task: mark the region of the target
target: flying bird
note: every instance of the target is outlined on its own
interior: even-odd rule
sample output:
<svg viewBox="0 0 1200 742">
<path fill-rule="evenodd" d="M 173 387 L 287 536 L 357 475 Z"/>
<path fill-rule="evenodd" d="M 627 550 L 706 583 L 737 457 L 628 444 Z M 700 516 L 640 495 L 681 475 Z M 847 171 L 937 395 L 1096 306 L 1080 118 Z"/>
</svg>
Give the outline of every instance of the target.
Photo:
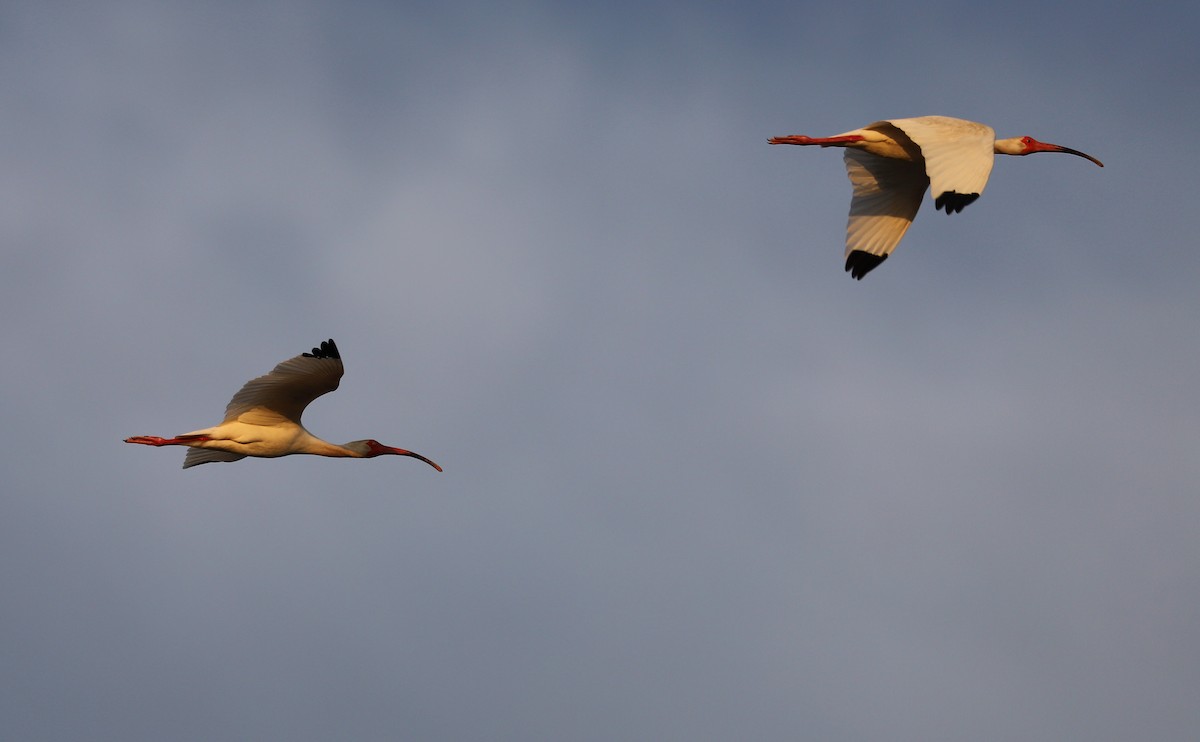
<svg viewBox="0 0 1200 742">
<path fill-rule="evenodd" d="M 845 270 L 859 280 L 886 259 L 902 238 L 917 213 L 927 187 L 931 188 L 936 209 L 955 214 L 980 197 L 994 163 L 994 154 L 1026 155 L 1038 152 L 1058 152 L 1080 156 L 1102 167 L 1101 161 L 1082 152 L 1059 145 L 1044 143 L 1027 136 L 996 140 L 994 129 L 983 124 L 942 115 L 879 121 L 865 127 L 831 137 L 785 136 L 770 138 L 768 143 L 845 147 L 844 160 L 853 190 L 847 229 Z"/>
<path fill-rule="evenodd" d="M 312 435 L 300 424 L 303 411 L 315 398 L 337 389 L 344 369 L 336 344 L 331 338 L 312 350 L 278 364 L 270 373 L 247 382 L 228 404 L 222 424 L 167 439 L 154 436 L 136 436 L 128 438 L 124 442 L 153 446 L 186 446 L 190 448 L 184 459 L 183 469 L 210 462 L 232 462 L 248 456 L 270 458 L 296 454 L 307 454 L 331 457 L 370 458 L 382 455 L 398 455 L 412 457 L 425 462 L 440 472 L 442 468 L 430 459 L 408 450 L 385 446 L 372 439 L 355 441 L 342 445 L 332 444 Z"/>
</svg>

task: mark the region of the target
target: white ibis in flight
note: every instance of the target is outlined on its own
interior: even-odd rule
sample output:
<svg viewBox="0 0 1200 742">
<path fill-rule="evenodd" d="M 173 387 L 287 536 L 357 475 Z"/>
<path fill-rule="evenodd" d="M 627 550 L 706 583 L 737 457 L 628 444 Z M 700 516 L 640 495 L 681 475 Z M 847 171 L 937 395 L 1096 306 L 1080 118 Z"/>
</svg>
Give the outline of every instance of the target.
<svg viewBox="0 0 1200 742">
<path fill-rule="evenodd" d="M 1101 161 L 1082 152 L 1059 145 L 1040 142 L 1028 136 L 996 140 L 993 128 L 982 124 L 941 115 L 879 121 L 862 128 L 831 137 L 785 136 L 771 138 L 768 143 L 845 147 L 844 160 L 853 190 L 847 229 L 845 270 L 859 280 L 886 259 L 902 238 L 917 213 L 927 187 L 931 188 L 936 210 L 944 209 L 947 214 L 957 213 L 980 197 L 994 163 L 994 154 L 1026 155 L 1038 152 L 1057 152 L 1080 156 L 1102 167 Z"/>
<path fill-rule="evenodd" d="M 319 347 L 278 364 L 270 373 L 247 382 L 228 404 L 223 422 L 216 426 L 166 439 L 153 436 L 136 436 L 128 438 L 124 442 L 154 446 L 186 446 L 190 448 L 185 457 L 183 468 L 211 462 L 232 462 L 249 456 L 270 458 L 296 454 L 307 454 L 331 457 L 368 458 L 389 454 L 412 457 L 425 462 L 440 472 L 443 468 L 426 457 L 404 449 L 385 446 L 374 440 L 359 440 L 342 445 L 332 444 L 312 435 L 300 424 L 303 411 L 315 398 L 337 389 L 344 369 L 336 344 L 331 339 L 321 343 Z"/>
</svg>

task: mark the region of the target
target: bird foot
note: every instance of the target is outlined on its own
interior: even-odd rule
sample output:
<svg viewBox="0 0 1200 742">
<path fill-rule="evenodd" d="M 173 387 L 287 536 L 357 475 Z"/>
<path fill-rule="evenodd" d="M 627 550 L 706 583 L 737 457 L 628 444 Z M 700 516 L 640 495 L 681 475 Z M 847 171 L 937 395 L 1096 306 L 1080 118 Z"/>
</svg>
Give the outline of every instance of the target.
<svg viewBox="0 0 1200 742">
<path fill-rule="evenodd" d="M 166 440 L 160 437 L 152 436 L 134 436 L 124 439 L 124 442 L 138 444 L 154 446 L 162 446 L 167 444 Z"/>
<path fill-rule="evenodd" d="M 811 143 L 811 138 L 803 135 L 788 135 L 786 136 L 779 136 L 768 139 L 768 143 L 773 145 L 780 144 L 793 144 L 802 145 Z"/>
<path fill-rule="evenodd" d="M 187 435 L 169 439 L 153 436 L 135 436 L 125 439 L 124 442 L 158 447 L 172 445 L 187 445 L 197 441 L 212 440 L 206 436 L 200 435 Z"/>
<path fill-rule="evenodd" d="M 769 144 L 817 145 L 824 146 L 831 146 L 842 145 L 862 141 L 863 137 L 860 135 L 842 135 L 831 137 L 826 137 L 816 138 L 803 135 L 789 135 L 785 136 L 773 137 L 768 140 Z"/>
</svg>

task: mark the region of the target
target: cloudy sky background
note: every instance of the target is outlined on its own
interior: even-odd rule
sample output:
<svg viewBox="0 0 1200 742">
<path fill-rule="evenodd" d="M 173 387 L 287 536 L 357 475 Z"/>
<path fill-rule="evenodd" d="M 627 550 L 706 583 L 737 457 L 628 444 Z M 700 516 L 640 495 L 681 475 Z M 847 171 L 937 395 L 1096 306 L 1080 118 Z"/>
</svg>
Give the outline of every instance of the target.
<svg viewBox="0 0 1200 742">
<path fill-rule="evenodd" d="M 101 4 L 7 3 L 1 13 L 0 306 L 6 319 L 0 507 L 0 735 L 8 739 L 878 740 L 1191 739 L 1200 724 L 1200 438 L 1196 168 L 1197 12 L 1185 3 L 1145 6 L 904 4 L 702 3 L 207 3 L 188 8 L 127 1 Z M 772 134 L 833 135 L 885 117 L 955 115 L 1092 153 L 1106 168 L 1072 157 L 999 158 L 985 196 L 959 216 L 923 211 L 892 258 L 859 284 L 841 271 L 848 187 L 839 152 L 767 146 Z M 341 389 L 310 408 L 305 424 L 334 442 L 369 437 L 424 453 L 446 467 L 442 475 L 414 460 L 256 459 L 180 471 L 183 450 L 125 446 L 129 434 L 172 435 L 214 424 L 241 383 L 331 336 L 348 367 Z"/>
</svg>

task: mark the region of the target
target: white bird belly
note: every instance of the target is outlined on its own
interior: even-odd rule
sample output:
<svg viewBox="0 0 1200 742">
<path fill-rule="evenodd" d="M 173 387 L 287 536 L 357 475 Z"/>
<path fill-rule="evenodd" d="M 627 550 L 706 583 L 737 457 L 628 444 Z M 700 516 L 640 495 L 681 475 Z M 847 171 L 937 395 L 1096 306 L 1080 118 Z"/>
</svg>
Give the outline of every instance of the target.
<svg viewBox="0 0 1200 742">
<path fill-rule="evenodd" d="M 229 421 L 218 426 L 188 434 L 207 436 L 209 440 L 197 441 L 193 447 L 214 449 L 256 457 L 275 457 L 287 455 L 302 450 L 301 443 L 312 437 L 302 427 L 295 425 L 279 425 L 265 426 L 249 424 L 238 421 Z"/>
</svg>

